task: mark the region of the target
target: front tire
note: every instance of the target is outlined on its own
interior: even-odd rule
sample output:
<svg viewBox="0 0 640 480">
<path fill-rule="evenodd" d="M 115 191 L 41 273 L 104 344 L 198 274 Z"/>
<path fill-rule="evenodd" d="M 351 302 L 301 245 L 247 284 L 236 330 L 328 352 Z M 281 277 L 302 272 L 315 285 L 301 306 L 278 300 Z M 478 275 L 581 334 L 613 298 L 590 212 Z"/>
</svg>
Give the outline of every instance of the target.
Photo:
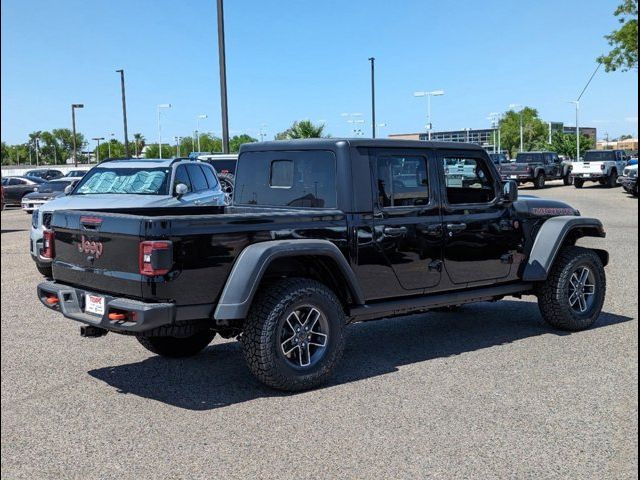
<svg viewBox="0 0 640 480">
<path fill-rule="evenodd" d="M 257 379 L 271 388 L 289 391 L 301 391 L 316 387 L 327 381 L 332 374 L 344 351 L 346 320 L 342 305 L 334 293 L 323 284 L 313 280 L 300 278 L 288 278 L 279 281 L 264 289 L 255 299 L 245 322 L 245 329 L 240 339 L 244 356 L 249 369 Z"/>
<path fill-rule="evenodd" d="M 618 186 L 617 182 L 618 176 L 617 172 L 616 171 L 612 171 L 612 172 L 607 179 L 606 185 L 607 183 L 608 188 L 614 188 Z"/>
<path fill-rule="evenodd" d="M 573 177 L 569 174 L 568 174 L 563 177 L 563 182 L 565 186 L 568 186 L 573 184 Z"/>
<path fill-rule="evenodd" d="M 540 286 L 538 297 L 539 307 L 545 322 L 551 326 L 562 330 L 577 331 L 586 329 L 593 325 L 601 313 L 606 291 L 606 277 L 603 264 L 599 256 L 591 250 L 580 247 L 571 246 L 562 248 L 545 283 Z"/>
<path fill-rule="evenodd" d="M 209 345 L 215 336 L 215 332 L 208 330 L 200 330 L 191 335 L 182 337 L 170 336 L 146 336 L 140 335 L 136 336 L 137 340 L 144 348 L 157 355 L 174 358 L 189 357 L 197 354 Z"/>
</svg>

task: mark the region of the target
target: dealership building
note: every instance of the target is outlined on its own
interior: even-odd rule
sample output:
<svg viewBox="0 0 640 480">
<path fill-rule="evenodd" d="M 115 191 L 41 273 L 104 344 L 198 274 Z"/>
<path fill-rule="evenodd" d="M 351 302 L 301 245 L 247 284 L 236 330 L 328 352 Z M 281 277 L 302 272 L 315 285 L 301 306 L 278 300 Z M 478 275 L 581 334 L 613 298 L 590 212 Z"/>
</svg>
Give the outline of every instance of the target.
<svg viewBox="0 0 640 480">
<path fill-rule="evenodd" d="M 492 149 L 497 140 L 497 128 L 473 129 L 467 129 L 448 131 L 437 131 L 431 132 L 431 141 L 437 141 L 476 143 L 488 149 Z M 429 136 L 428 132 L 418 132 L 420 133 L 390 134 L 388 138 L 411 140 L 428 140 Z M 570 134 L 575 135 L 576 127 L 565 126 L 562 122 L 548 122 L 552 132 L 561 131 L 566 134 Z M 596 128 L 590 127 L 580 127 L 580 133 L 596 141 L 597 132 Z"/>
</svg>

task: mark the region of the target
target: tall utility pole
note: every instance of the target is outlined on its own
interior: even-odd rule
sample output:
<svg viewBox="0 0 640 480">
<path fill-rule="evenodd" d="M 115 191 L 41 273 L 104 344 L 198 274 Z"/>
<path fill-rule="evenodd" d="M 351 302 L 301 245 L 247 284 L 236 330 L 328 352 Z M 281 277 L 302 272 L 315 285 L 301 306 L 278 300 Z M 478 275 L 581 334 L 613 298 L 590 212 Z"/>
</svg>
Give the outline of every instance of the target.
<svg viewBox="0 0 640 480">
<path fill-rule="evenodd" d="M 73 156 L 74 166 L 77 167 L 77 148 L 76 135 L 75 112 L 75 108 L 82 108 L 85 106 L 82 104 L 71 104 L 72 116 L 72 131 L 73 139 L 72 137 L 73 143 Z"/>
<path fill-rule="evenodd" d="M 515 112 L 516 107 L 520 109 L 519 115 L 520 123 L 519 131 L 520 129 L 520 147 L 519 151 L 522 152 L 524 151 L 524 133 L 523 116 L 524 108 L 522 105 L 518 104 L 511 104 L 510 103 L 509 108 L 514 110 Z"/>
<path fill-rule="evenodd" d="M 578 97 L 575 101 L 568 102 L 575 104 L 576 112 L 575 111 L 576 119 L 576 161 L 578 161 L 580 157 L 580 140 L 579 117 L 579 110 L 580 100 L 590 84 L 602 64 L 599 62 L 596 68 L 590 77 L 588 81 Z"/>
<path fill-rule="evenodd" d="M 218 40 L 219 62 L 220 83 L 221 101 L 222 127 L 222 147 L 223 153 L 229 153 L 229 140 L 228 117 L 227 92 L 226 67 L 225 41 L 224 24 L 224 17 L 223 0 L 217 0 L 217 18 Z"/>
<path fill-rule="evenodd" d="M 34 140 L 34 144 L 36 159 L 36 166 L 39 166 L 39 137 L 35 137 Z"/>
<path fill-rule="evenodd" d="M 115 71 L 120 73 L 121 83 L 121 94 L 122 102 L 123 118 L 124 134 L 124 138 L 125 154 L 126 158 L 130 158 L 130 154 L 128 138 L 127 119 L 126 105 L 125 88 L 124 69 L 120 69 Z"/>
<path fill-rule="evenodd" d="M 372 126 L 372 138 L 376 139 L 376 126 L 375 103 L 375 57 L 371 57 L 368 59 L 371 65 L 371 94 Z"/>
</svg>

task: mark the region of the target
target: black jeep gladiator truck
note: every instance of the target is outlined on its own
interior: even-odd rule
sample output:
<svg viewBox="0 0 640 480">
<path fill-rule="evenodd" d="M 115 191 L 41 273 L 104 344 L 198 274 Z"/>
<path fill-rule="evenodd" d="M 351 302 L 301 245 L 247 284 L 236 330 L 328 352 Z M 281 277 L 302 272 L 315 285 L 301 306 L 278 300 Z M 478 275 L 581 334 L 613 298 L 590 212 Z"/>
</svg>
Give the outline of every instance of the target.
<svg viewBox="0 0 640 480">
<path fill-rule="evenodd" d="M 555 152 L 523 152 L 517 154 L 515 162 L 502 166 L 500 171 L 503 179 L 508 180 L 514 180 L 519 184 L 532 183 L 536 189 L 541 189 L 545 187 L 546 181 L 562 179 L 565 185 L 569 185 L 572 183 L 571 170 L 571 164 L 567 162 L 563 162 Z"/>
<path fill-rule="evenodd" d="M 43 251 L 52 258 L 53 279 L 37 286 L 38 299 L 47 307 L 81 323 L 81 334 L 96 337 L 111 332 L 135 336 L 150 352 L 171 357 L 194 355 L 206 347 L 216 335 L 239 338 L 249 370 L 269 387 L 294 391 L 316 387 L 328 379 L 342 355 L 348 323 L 515 296 L 537 295 L 543 319 L 556 328 L 581 331 L 597 320 L 605 298 L 607 251 L 575 246 L 580 237 L 605 237 L 603 225 L 561 202 L 519 196 L 514 181 L 502 182 L 486 151 L 471 144 L 383 140 L 325 139 L 244 144 L 237 161 L 235 202 L 230 206 L 127 210 L 55 211 Z M 465 165 L 465 178 L 446 173 L 453 164 Z"/>
</svg>

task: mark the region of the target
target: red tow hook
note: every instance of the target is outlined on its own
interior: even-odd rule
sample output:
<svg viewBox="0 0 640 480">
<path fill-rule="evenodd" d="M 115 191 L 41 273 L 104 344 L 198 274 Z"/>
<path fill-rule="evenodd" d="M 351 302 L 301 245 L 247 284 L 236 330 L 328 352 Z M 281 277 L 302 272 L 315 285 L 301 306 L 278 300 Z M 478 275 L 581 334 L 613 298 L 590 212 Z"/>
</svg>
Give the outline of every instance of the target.
<svg viewBox="0 0 640 480">
<path fill-rule="evenodd" d="M 57 305 L 59 303 L 59 299 L 57 296 L 53 296 L 53 295 L 51 296 L 47 296 L 45 301 L 46 301 L 47 304 L 51 306 Z"/>
<path fill-rule="evenodd" d="M 123 313 L 110 312 L 108 315 L 109 320 L 115 321 L 124 320 L 127 318 L 127 315 Z"/>
</svg>

